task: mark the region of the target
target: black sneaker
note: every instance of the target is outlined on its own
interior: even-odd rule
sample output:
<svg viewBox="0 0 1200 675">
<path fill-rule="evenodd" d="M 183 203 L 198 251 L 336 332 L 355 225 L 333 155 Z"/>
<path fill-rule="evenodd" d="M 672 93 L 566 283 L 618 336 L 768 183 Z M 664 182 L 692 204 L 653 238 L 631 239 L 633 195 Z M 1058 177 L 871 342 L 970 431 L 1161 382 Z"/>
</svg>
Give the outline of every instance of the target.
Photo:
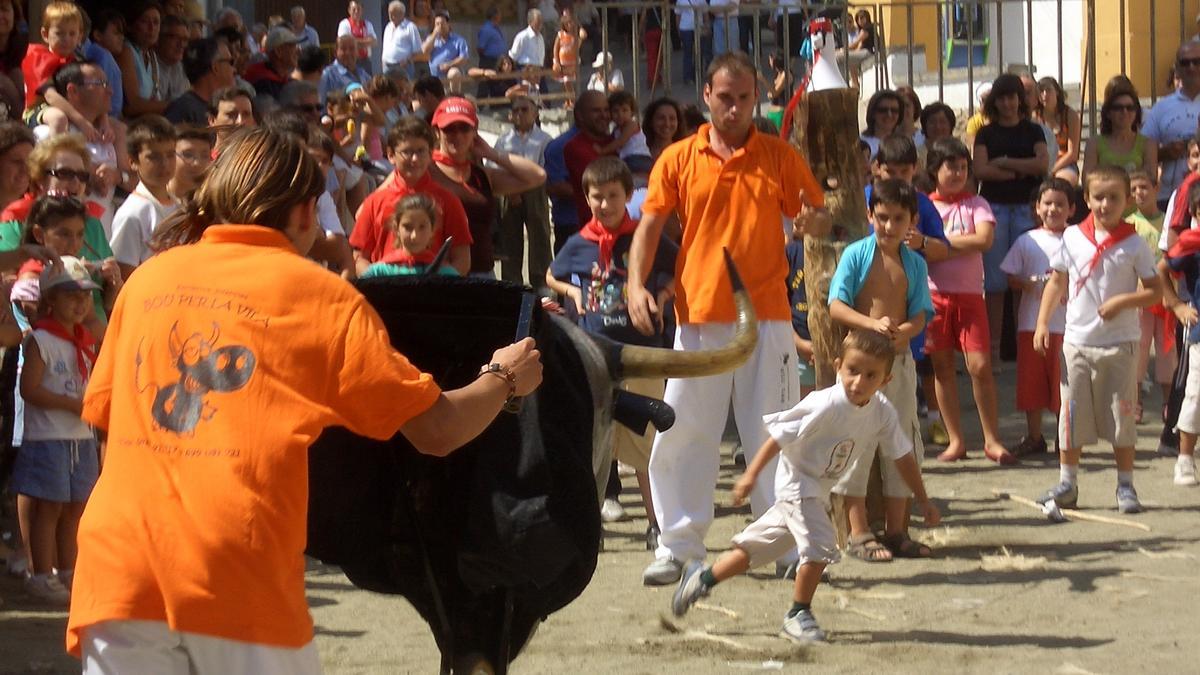
<svg viewBox="0 0 1200 675">
<path fill-rule="evenodd" d="M 1014 456 L 1021 457 L 1036 454 L 1044 454 L 1049 450 L 1044 436 L 1035 440 L 1025 436 L 1011 451 Z"/>
<path fill-rule="evenodd" d="M 1060 508 L 1075 508 L 1077 504 L 1078 492 L 1077 485 L 1061 482 L 1049 490 L 1040 498 L 1036 500 L 1040 504 L 1045 504 L 1053 500 Z"/>
</svg>

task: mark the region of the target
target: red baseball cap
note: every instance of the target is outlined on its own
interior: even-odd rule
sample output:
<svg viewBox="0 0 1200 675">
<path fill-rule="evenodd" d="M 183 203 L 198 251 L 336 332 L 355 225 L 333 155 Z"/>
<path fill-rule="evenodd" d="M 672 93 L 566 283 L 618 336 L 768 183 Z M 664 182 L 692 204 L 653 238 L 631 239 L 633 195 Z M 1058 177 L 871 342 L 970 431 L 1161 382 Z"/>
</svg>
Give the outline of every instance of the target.
<svg viewBox="0 0 1200 675">
<path fill-rule="evenodd" d="M 466 98 L 458 97 L 449 97 L 442 100 L 436 108 L 432 118 L 432 127 L 443 129 L 455 123 L 467 123 L 473 128 L 478 128 L 478 119 L 475 105 Z"/>
</svg>

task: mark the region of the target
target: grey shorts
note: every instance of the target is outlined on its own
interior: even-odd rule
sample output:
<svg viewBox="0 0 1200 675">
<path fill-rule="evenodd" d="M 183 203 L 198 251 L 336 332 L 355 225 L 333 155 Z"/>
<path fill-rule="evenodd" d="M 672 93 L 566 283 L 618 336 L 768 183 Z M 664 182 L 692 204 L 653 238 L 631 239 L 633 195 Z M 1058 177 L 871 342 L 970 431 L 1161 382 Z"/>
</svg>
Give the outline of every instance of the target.
<svg viewBox="0 0 1200 675">
<path fill-rule="evenodd" d="M 1105 439 L 1115 447 L 1134 447 L 1137 437 L 1135 411 L 1137 396 L 1137 343 L 1131 342 L 1102 347 L 1079 345 L 1064 342 L 1061 365 L 1062 405 L 1059 421 L 1059 437 L 1065 447 L 1081 448 Z"/>
<path fill-rule="evenodd" d="M 841 558 L 836 545 L 836 535 L 822 500 L 817 498 L 805 498 L 798 501 L 778 501 L 760 517 L 731 539 L 733 545 L 749 554 L 751 568 L 778 560 L 795 548 L 798 553 L 800 562 L 814 562 L 835 563 Z"/>
<path fill-rule="evenodd" d="M 18 494 L 54 502 L 68 502 L 83 503 L 88 499 L 98 477 L 99 468 L 98 447 L 96 439 L 72 440 L 26 440 L 21 445 L 15 464 L 10 488 Z"/>
</svg>

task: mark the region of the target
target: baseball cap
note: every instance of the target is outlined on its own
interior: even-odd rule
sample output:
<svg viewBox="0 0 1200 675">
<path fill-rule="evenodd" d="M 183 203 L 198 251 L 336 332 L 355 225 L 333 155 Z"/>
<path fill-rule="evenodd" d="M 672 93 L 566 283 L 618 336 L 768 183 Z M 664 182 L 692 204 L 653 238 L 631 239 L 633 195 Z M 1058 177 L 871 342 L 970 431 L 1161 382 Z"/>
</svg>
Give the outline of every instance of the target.
<svg viewBox="0 0 1200 675">
<path fill-rule="evenodd" d="M 280 46 L 299 43 L 301 39 L 285 26 L 280 25 L 270 29 L 266 38 L 265 49 L 268 52 Z"/>
<path fill-rule="evenodd" d="M 39 279 L 39 284 L 42 295 L 51 289 L 60 288 L 71 290 L 97 290 L 101 287 L 93 281 L 84 262 L 77 257 L 69 256 L 60 257 L 61 265 L 47 265 L 43 270 Z"/>
<path fill-rule="evenodd" d="M 608 52 L 597 53 L 592 63 L 592 68 L 600 68 L 607 62 L 611 62 L 612 58 L 611 54 Z"/>
<path fill-rule="evenodd" d="M 467 123 L 474 128 L 478 128 L 478 120 L 475 105 L 463 97 L 449 97 L 442 100 L 434 111 L 431 122 L 432 126 L 441 129 L 459 122 Z"/>
</svg>

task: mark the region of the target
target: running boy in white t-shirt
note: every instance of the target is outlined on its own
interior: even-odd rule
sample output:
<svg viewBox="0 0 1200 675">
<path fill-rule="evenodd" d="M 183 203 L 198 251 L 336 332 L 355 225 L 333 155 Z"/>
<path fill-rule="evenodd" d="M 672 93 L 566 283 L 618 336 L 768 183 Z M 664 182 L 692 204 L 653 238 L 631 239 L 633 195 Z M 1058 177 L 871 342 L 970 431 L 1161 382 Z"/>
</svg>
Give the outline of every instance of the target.
<svg viewBox="0 0 1200 675">
<path fill-rule="evenodd" d="M 825 636 L 812 614 L 811 603 L 825 566 L 839 559 L 833 526 L 824 506 L 832 484 L 859 461 L 872 462 L 875 448 L 880 446 L 914 494 L 929 527 L 939 523 L 940 513 L 927 497 L 907 430 L 902 429 L 895 410 L 879 390 L 889 381 L 896 352 L 894 341 L 884 334 L 856 328 L 843 340 L 841 357 L 835 361 L 840 383 L 809 394 L 792 409 L 763 416 L 769 437 L 733 488 L 734 505 L 742 503 L 753 488 L 764 467 L 778 455 L 780 460 L 774 477 L 777 502 L 768 511 L 732 539 L 733 548 L 707 568 L 697 561 L 685 572 L 671 602 L 674 615 L 681 616 L 699 599 L 708 596 L 715 584 L 782 557 L 795 546 L 801 563 L 796 574 L 792 607 L 784 619 L 781 635 L 796 642 L 825 641 Z"/>
<path fill-rule="evenodd" d="M 1013 450 L 1017 456 L 1048 452 L 1042 428 L 1042 412 L 1047 409 L 1056 417 L 1061 407 L 1060 392 L 1060 367 L 1066 316 L 1065 298 L 1055 309 L 1048 324 L 1049 347 L 1043 354 L 1034 350 L 1034 336 L 1043 292 L 1051 273 L 1050 260 L 1061 245 L 1063 234 L 1073 210 L 1071 199 L 1073 187 L 1063 179 L 1055 177 L 1043 182 L 1036 192 L 1033 206 L 1035 218 L 1041 226 L 1021 235 L 1007 254 L 999 268 L 1008 275 L 1010 287 L 1022 293 L 1017 313 L 1017 379 L 1016 404 L 1018 409 L 1025 412 L 1027 420 L 1027 434 Z"/>
<path fill-rule="evenodd" d="M 1134 415 L 1137 394 L 1136 353 L 1141 331 L 1137 309 L 1151 305 L 1160 298 L 1161 290 L 1152 253 L 1123 215 L 1130 197 L 1130 181 L 1124 169 L 1103 166 L 1088 174 L 1085 187 L 1087 203 L 1092 212 L 1078 227 L 1068 229 L 1058 250 L 1050 259 L 1052 273 L 1042 298 L 1034 340 L 1035 349 L 1044 354 L 1050 349 L 1050 320 L 1064 293 L 1068 293 L 1063 353 L 1066 390 L 1059 421 L 1060 457 L 1060 482 L 1039 500 L 1044 503 L 1054 500 L 1062 508 L 1074 508 L 1078 495 L 1076 480 L 1081 449 L 1103 437 L 1113 445 L 1118 471 L 1117 503 L 1120 513 L 1138 513 L 1142 508 L 1132 482 L 1136 429 Z"/>
</svg>

